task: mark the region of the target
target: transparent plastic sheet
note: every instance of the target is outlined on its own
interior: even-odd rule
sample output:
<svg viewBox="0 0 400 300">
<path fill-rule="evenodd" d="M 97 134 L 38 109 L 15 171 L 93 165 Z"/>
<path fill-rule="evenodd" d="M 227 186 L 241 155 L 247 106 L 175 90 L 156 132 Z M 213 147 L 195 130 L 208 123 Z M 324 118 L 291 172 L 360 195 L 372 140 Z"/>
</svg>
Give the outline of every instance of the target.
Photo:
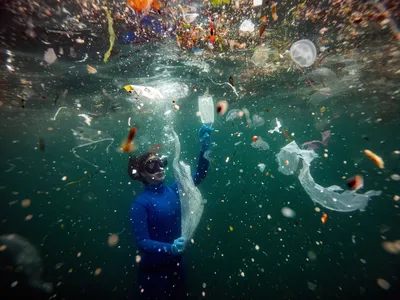
<svg viewBox="0 0 400 300">
<path fill-rule="evenodd" d="M 238 109 L 231 109 L 228 113 L 227 112 L 226 121 L 232 121 L 237 118 L 240 118 L 240 115 L 243 115 L 242 111 Z"/>
<path fill-rule="evenodd" d="M 47 293 L 51 293 L 53 291 L 53 287 L 51 283 L 43 282 L 41 279 L 43 269 L 42 260 L 37 250 L 28 240 L 21 236 L 14 234 L 0 235 L 0 248 L 2 249 L 0 252 L 0 261 L 1 263 L 0 267 L 4 267 L 10 265 L 16 270 L 25 275 L 30 286 L 40 289 Z M 3 261 L 7 264 L 3 266 Z"/>
<path fill-rule="evenodd" d="M 175 150 L 175 155 L 173 161 L 173 168 L 175 179 L 177 180 L 180 198 L 182 222 L 181 226 L 182 230 L 182 235 L 188 241 L 192 238 L 201 218 L 204 208 L 204 202 L 201 194 L 199 190 L 194 184 L 191 172 L 191 167 L 179 160 L 180 158 L 180 143 L 179 138 L 171 126 L 166 126 L 165 131 L 169 140 L 173 142 Z"/>
<path fill-rule="evenodd" d="M 251 143 L 251 147 L 261 150 L 269 150 L 270 148 L 268 143 L 264 141 L 261 137 L 257 137 L 259 138 L 254 142 Z"/>
<path fill-rule="evenodd" d="M 343 212 L 349 212 L 357 210 L 364 211 L 371 197 L 381 195 L 381 191 L 370 190 L 363 194 L 358 194 L 353 191 L 344 190 L 338 186 L 334 185 L 327 188 L 321 186 L 315 182 L 310 172 L 310 165 L 313 159 L 319 156 L 314 151 L 310 150 L 301 150 L 298 146 L 295 141 L 293 141 L 281 149 L 281 150 L 276 156 L 280 172 L 286 175 L 294 174 L 298 168 L 300 160 L 302 161 L 303 165 L 298 178 L 302 186 L 313 201 L 328 209 Z"/>
<path fill-rule="evenodd" d="M 211 95 L 209 95 L 208 88 L 203 96 L 199 96 L 198 101 L 199 110 L 202 123 L 205 124 L 211 124 L 210 127 L 214 122 L 214 106 L 213 99 Z"/>
<path fill-rule="evenodd" d="M 130 93 L 132 93 L 140 97 L 144 97 L 153 100 L 159 99 L 163 99 L 163 94 L 156 88 L 148 86 L 134 85 L 128 85 L 124 86 L 124 89 Z"/>
</svg>

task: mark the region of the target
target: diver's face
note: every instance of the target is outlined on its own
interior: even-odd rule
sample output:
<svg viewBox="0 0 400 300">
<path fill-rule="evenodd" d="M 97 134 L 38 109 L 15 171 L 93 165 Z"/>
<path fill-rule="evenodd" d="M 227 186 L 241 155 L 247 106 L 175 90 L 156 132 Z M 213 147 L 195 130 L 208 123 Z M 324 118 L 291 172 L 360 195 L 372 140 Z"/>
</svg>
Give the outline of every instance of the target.
<svg viewBox="0 0 400 300">
<path fill-rule="evenodd" d="M 149 183 L 150 184 L 159 184 L 164 183 L 165 179 L 165 171 L 164 164 L 158 156 L 151 156 L 146 162 L 144 175 Z"/>
</svg>

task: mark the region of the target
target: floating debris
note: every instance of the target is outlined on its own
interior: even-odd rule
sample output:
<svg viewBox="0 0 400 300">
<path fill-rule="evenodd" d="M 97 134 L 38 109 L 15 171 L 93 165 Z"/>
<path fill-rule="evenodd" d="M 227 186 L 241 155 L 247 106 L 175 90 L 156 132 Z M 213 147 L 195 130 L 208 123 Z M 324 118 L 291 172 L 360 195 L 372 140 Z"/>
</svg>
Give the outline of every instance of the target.
<svg viewBox="0 0 400 300">
<path fill-rule="evenodd" d="M 355 190 L 355 191 L 363 187 L 364 183 L 363 177 L 361 175 L 357 175 L 348 179 L 346 183 L 350 190 Z"/>
<path fill-rule="evenodd" d="M 387 290 L 391 287 L 390 283 L 389 283 L 385 280 L 381 278 L 378 278 L 377 281 L 377 283 L 382 289 Z"/>
<path fill-rule="evenodd" d="M 371 151 L 369 150 L 364 150 L 364 152 L 367 156 L 369 158 L 380 168 L 383 169 L 384 167 L 384 162 L 381 157 L 380 157 Z"/>
<path fill-rule="evenodd" d="M 21 201 L 21 206 L 24 208 L 26 208 L 30 206 L 31 204 L 31 200 L 29 199 L 23 199 L 25 200 Z"/>
<path fill-rule="evenodd" d="M 323 223 L 324 225 L 327 221 L 328 217 L 329 216 L 325 213 L 324 212 L 321 218 L 322 225 Z"/>
<path fill-rule="evenodd" d="M 126 140 L 121 147 L 121 151 L 124 152 L 131 152 L 136 149 L 136 146 L 132 143 L 137 131 L 136 127 L 132 127 L 129 132 L 128 136 Z"/>
<path fill-rule="evenodd" d="M 97 69 L 89 65 L 87 65 L 87 70 L 89 74 L 96 74 L 97 73 Z"/>
<path fill-rule="evenodd" d="M 106 6 L 104 9 L 105 10 L 108 22 L 108 29 L 110 37 L 109 38 L 110 45 L 108 50 L 104 55 L 104 62 L 106 63 L 108 60 L 111 54 L 116 38 L 115 33 L 113 27 L 113 20 Z"/>
<path fill-rule="evenodd" d="M 271 6 L 271 14 L 274 21 L 277 21 L 278 20 L 277 9 L 276 10 L 277 3 L 275 2 L 273 2 Z"/>
<path fill-rule="evenodd" d="M 96 276 L 100 275 L 100 274 L 102 271 L 102 269 L 100 268 L 96 268 L 94 272 L 94 276 Z"/>
<path fill-rule="evenodd" d="M 217 113 L 221 116 L 225 114 L 228 108 L 228 102 L 224 100 L 217 102 Z"/>
<path fill-rule="evenodd" d="M 53 48 L 50 48 L 46 50 L 44 54 L 44 59 L 49 65 L 54 63 L 57 59 L 57 56 Z"/>
<path fill-rule="evenodd" d="M 283 207 L 281 210 L 282 215 L 288 218 L 294 218 L 296 215 L 295 211 L 288 207 Z"/>
<path fill-rule="evenodd" d="M 108 238 L 108 244 L 111 248 L 112 247 L 116 246 L 119 240 L 119 236 L 116 234 L 111 234 Z"/>
</svg>

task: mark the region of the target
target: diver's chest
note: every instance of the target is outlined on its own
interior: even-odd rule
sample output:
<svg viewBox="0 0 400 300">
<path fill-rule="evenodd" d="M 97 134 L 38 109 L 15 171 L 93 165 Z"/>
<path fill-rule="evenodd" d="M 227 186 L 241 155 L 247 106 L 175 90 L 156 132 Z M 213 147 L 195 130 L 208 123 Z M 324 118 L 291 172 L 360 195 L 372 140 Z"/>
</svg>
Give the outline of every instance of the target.
<svg viewBox="0 0 400 300">
<path fill-rule="evenodd" d="M 161 195 L 152 199 L 152 205 L 153 203 L 152 211 L 153 215 L 157 220 L 169 218 L 174 218 L 180 214 L 181 207 L 180 206 L 180 202 L 179 198 L 175 195 L 173 194 L 169 194 L 171 195 Z"/>
</svg>

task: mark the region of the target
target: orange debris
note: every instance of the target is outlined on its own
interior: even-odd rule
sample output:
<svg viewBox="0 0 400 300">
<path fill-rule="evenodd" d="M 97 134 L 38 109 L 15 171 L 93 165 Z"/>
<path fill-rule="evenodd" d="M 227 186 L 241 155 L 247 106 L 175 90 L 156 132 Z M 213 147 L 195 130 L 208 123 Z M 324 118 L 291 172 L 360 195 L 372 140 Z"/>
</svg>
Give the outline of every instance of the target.
<svg viewBox="0 0 400 300">
<path fill-rule="evenodd" d="M 271 6 L 271 12 L 273 20 L 276 21 L 278 20 L 278 16 L 276 12 L 276 8 L 277 4 L 275 1 Z"/>
<path fill-rule="evenodd" d="M 140 14 L 142 12 L 146 15 L 149 11 L 151 7 L 152 7 L 157 10 L 161 10 L 160 9 L 162 5 L 158 0 L 129 0 L 125 3 L 130 7 L 133 8 L 136 12 Z"/>
<path fill-rule="evenodd" d="M 130 152 L 136 149 L 132 142 L 137 131 L 136 127 L 132 127 L 129 132 L 128 137 L 122 146 L 121 149 L 122 152 Z"/>
<path fill-rule="evenodd" d="M 328 217 L 329 216 L 325 213 L 324 212 L 321 218 L 322 225 L 323 223 L 324 225 L 327 221 Z"/>
<path fill-rule="evenodd" d="M 384 168 L 384 162 L 381 157 L 380 157 L 371 151 L 369 150 L 364 150 L 364 152 L 378 167 L 382 169 Z"/>
</svg>

